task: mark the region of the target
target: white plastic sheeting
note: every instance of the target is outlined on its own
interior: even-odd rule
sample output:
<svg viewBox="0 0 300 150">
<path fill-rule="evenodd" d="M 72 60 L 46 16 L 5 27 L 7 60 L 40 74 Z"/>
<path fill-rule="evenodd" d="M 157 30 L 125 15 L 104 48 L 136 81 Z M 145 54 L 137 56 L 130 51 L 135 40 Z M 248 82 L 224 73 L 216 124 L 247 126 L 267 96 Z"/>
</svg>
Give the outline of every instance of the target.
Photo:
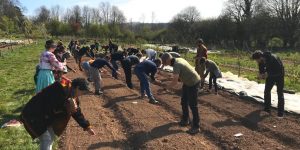
<svg viewBox="0 0 300 150">
<path fill-rule="evenodd" d="M 223 78 L 218 79 L 218 84 L 225 89 L 236 93 L 240 93 L 247 94 L 242 96 L 247 96 L 251 97 L 259 102 L 264 102 L 263 98 L 264 94 L 265 84 L 260 84 L 254 81 L 251 81 L 245 78 L 239 77 L 235 75 L 230 72 L 225 72 L 227 73 L 222 73 L 223 77 Z M 300 94 L 298 93 L 294 94 L 290 94 L 284 93 L 285 103 L 285 109 L 290 112 L 294 112 L 295 113 L 300 114 Z M 272 105 L 273 107 L 277 107 L 278 98 L 277 95 L 277 90 L 276 86 L 274 86 L 271 92 Z"/>
<path fill-rule="evenodd" d="M 219 86 L 229 92 L 237 95 L 247 99 L 255 100 L 262 103 L 264 102 L 263 98 L 264 96 L 264 92 L 265 84 L 260 84 L 254 81 L 251 81 L 245 78 L 239 77 L 230 72 L 225 72 L 227 73 L 222 72 L 223 78 L 219 78 L 217 81 Z M 285 103 L 285 109 L 286 111 L 295 113 L 300 114 L 300 93 L 292 94 L 290 94 L 284 93 Z M 271 92 L 272 106 L 276 108 L 277 108 L 278 97 L 277 96 L 277 90 L 276 86 L 274 86 Z M 165 70 L 169 72 L 173 72 L 173 68 L 169 66 L 165 66 L 164 69 Z M 207 83 L 208 82 L 208 78 L 206 78 Z"/>
</svg>

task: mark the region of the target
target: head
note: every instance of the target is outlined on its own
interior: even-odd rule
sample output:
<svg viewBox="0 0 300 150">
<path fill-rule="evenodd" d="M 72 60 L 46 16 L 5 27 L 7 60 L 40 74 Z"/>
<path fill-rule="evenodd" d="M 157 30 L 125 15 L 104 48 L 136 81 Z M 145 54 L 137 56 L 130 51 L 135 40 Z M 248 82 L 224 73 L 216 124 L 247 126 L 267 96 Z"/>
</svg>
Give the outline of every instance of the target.
<svg viewBox="0 0 300 150">
<path fill-rule="evenodd" d="M 64 46 L 59 46 L 55 49 L 54 54 L 57 55 L 61 56 L 66 53 L 65 48 Z"/>
<path fill-rule="evenodd" d="M 155 59 L 154 62 L 158 68 L 159 67 L 162 65 L 162 61 L 159 57 L 158 59 Z"/>
<path fill-rule="evenodd" d="M 63 46 L 63 45 L 62 41 L 58 41 L 57 44 L 57 46 Z"/>
<path fill-rule="evenodd" d="M 161 58 L 162 62 L 162 63 L 164 66 L 168 66 L 171 65 L 171 61 L 173 57 L 172 56 L 170 53 L 165 53 L 163 54 L 162 54 L 160 58 Z"/>
<path fill-rule="evenodd" d="M 88 83 L 84 78 L 75 78 L 77 79 L 73 79 L 71 84 L 72 90 L 73 88 L 74 95 L 75 97 L 79 97 L 80 96 L 88 93 L 89 92 L 89 88 Z"/>
<path fill-rule="evenodd" d="M 200 38 L 197 40 L 197 44 L 200 45 L 204 44 L 204 42 L 202 38 Z"/>
<path fill-rule="evenodd" d="M 142 50 L 141 51 L 142 54 L 146 54 L 146 50 L 144 49 Z"/>
<path fill-rule="evenodd" d="M 258 63 L 263 63 L 264 62 L 263 53 L 262 51 L 258 50 L 256 50 L 252 55 L 252 59 L 254 60 Z"/>
<path fill-rule="evenodd" d="M 141 54 L 143 53 L 137 53 L 136 56 L 140 59 L 141 59 L 143 55 Z"/>
<path fill-rule="evenodd" d="M 112 58 L 108 55 L 107 55 L 103 58 L 107 61 L 110 61 L 111 59 Z"/>
<path fill-rule="evenodd" d="M 201 63 L 199 64 L 203 64 L 206 63 L 207 59 L 204 57 L 202 57 L 199 62 Z"/>
<path fill-rule="evenodd" d="M 57 46 L 55 44 L 53 40 L 47 40 L 45 46 L 46 49 L 51 52 L 55 52 L 53 51 L 55 50 Z"/>
</svg>

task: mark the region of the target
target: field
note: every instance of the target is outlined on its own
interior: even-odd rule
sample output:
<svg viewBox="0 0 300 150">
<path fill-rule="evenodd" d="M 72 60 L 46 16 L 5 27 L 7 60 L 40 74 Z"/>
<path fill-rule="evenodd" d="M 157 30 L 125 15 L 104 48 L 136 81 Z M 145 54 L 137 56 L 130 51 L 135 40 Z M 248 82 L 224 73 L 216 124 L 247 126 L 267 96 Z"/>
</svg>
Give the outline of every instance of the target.
<svg viewBox="0 0 300 150">
<path fill-rule="evenodd" d="M 38 44 L 32 44 L 27 46 L 15 48 L 13 52 L 5 51 L 0 58 L 0 122 L 1 125 L 7 121 L 11 119 L 17 119 L 22 107 L 31 97 L 34 93 L 35 86 L 33 80 L 33 76 L 35 71 L 35 67 L 38 62 L 40 53 L 43 49 L 43 43 L 39 42 Z M 13 129 L 0 129 L 0 150 L 11 149 L 37 149 L 37 143 L 32 141 L 26 131 L 23 128 Z"/>
<path fill-rule="evenodd" d="M 155 84 L 150 84 L 154 95 L 160 101 L 160 105 L 153 105 L 148 103 L 146 99 L 139 99 L 139 83 L 135 75 L 133 75 L 134 90 L 127 88 L 124 83 L 124 75 L 122 70 L 119 70 L 122 74 L 119 81 L 111 78 L 110 74 L 102 74 L 104 82 L 104 92 L 103 96 L 87 95 L 80 97 L 82 110 L 86 117 L 91 123 L 96 132 L 96 136 L 90 136 L 79 127 L 72 118 L 65 132 L 56 144 L 57 149 L 299 149 L 300 141 L 300 116 L 287 113 L 286 118 L 282 120 L 276 118 L 276 110 L 272 108 L 272 115 L 268 115 L 261 111 L 262 105 L 256 102 L 243 100 L 224 91 L 220 91 L 220 96 L 204 92 L 198 98 L 201 121 L 201 133 L 195 136 L 192 136 L 186 133 L 187 127 L 179 127 L 176 122 L 180 120 L 181 110 L 180 102 L 181 84 L 176 85 L 173 89 L 166 90 L 162 87 Z M 43 43 L 39 42 L 37 45 L 30 45 L 7 53 L 0 58 L 0 85 L 0 120 L 1 124 L 11 119 L 17 118 L 23 105 L 27 102 L 34 93 L 33 75 L 35 66 L 38 61 L 39 55 L 43 48 Z M 33 142 L 22 127 L 17 129 L 0 129 L 0 149 L 37 149 L 37 142 Z M 162 72 L 156 76 L 157 78 L 167 83 L 171 81 L 171 73 Z M 66 75 L 71 79 L 78 77 L 85 77 L 83 72 L 77 71 L 76 73 L 71 72 Z M 72 68 L 76 68 L 76 64 L 72 58 L 67 61 Z M 233 136 L 238 133 L 243 133 L 240 137 Z M 255 63 L 249 61 L 253 66 L 255 69 Z M 220 57 L 211 55 L 210 57 Z"/>
</svg>

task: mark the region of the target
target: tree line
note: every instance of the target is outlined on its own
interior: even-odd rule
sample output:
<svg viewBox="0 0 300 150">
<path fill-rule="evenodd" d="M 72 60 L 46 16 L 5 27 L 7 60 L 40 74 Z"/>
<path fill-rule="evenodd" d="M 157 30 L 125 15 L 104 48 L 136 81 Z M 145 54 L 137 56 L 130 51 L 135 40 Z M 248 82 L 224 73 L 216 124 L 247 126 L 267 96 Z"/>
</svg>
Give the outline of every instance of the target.
<svg viewBox="0 0 300 150">
<path fill-rule="evenodd" d="M 188 7 L 179 12 L 169 23 L 155 23 L 133 22 L 127 19 L 121 10 L 116 6 L 111 5 L 109 2 L 101 2 L 97 7 L 79 6 L 75 6 L 65 9 L 58 5 L 50 7 L 42 6 L 36 10 L 36 16 L 30 17 L 26 17 L 23 13 L 26 8 L 23 8 L 18 0 L 0 0 L 0 35 L 5 36 L 16 34 L 22 34 L 26 37 L 31 38 L 35 38 L 47 36 L 64 36 L 87 37 L 101 39 L 106 39 L 111 38 L 121 40 L 132 43 L 139 42 L 150 42 L 163 44 L 168 43 L 173 43 L 190 46 L 195 45 L 196 38 L 202 38 L 210 48 L 218 48 L 233 49 L 233 48 L 250 50 L 253 49 L 294 49 L 300 47 L 300 0 L 227 0 L 223 10 L 219 17 L 207 19 L 202 19 L 199 10 L 193 6 Z"/>
</svg>

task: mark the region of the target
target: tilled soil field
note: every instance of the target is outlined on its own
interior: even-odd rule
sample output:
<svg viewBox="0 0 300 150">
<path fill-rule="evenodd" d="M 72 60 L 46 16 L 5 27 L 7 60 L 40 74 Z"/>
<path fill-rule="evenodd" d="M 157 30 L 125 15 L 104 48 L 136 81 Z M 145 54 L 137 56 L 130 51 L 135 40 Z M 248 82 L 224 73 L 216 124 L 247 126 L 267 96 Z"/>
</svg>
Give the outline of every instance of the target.
<svg viewBox="0 0 300 150">
<path fill-rule="evenodd" d="M 180 90 L 182 85 L 179 84 L 175 87 L 167 90 L 162 86 L 151 84 L 151 88 L 154 95 L 161 103 L 157 105 L 152 105 L 145 99 L 143 100 L 139 98 L 139 83 L 135 75 L 133 75 L 134 90 L 127 88 L 124 82 L 124 74 L 122 74 L 119 80 L 113 79 L 108 72 L 107 74 L 102 74 L 104 85 L 104 94 L 100 96 L 88 95 L 81 97 L 81 105 L 83 112 L 92 125 L 96 133 L 96 136 L 90 136 L 80 128 L 73 119 L 69 123 L 66 131 L 59 142 L 59 149 L 166 149 L 259 149 L 300 149 L 300 119 L 299 115 L 287 114 L 284 119 L 276 119 L 276 110 L 272 110 L 272 115 L 262 112 L 262 104 L 250 101 L 243 100 L 224 91 L 220 91 L 219 95 L 202 92 L 198 98 L 199 106 L 201 133 L 193 136 L 186 133 L 187 127 L 178 127 L 177 123 L 180 119 L 181 114 L 180 95 Z M 171 80 L 171 74 L 166 72 L 160 72 L 156 77 L 166 83 Z M 79 71 L 75 73 L 70 72 L 67 76 L 72 79 L 76 77 L 84 77 L 83 73 Z M 76 65 L 73 60 L 69 60 L 69 65 L 75 69 Z M 243 135 L 236 137 L 234 135 L 239 133 Z M 122 68 L 119 72 L 123 73 Z"/>
</svg>

